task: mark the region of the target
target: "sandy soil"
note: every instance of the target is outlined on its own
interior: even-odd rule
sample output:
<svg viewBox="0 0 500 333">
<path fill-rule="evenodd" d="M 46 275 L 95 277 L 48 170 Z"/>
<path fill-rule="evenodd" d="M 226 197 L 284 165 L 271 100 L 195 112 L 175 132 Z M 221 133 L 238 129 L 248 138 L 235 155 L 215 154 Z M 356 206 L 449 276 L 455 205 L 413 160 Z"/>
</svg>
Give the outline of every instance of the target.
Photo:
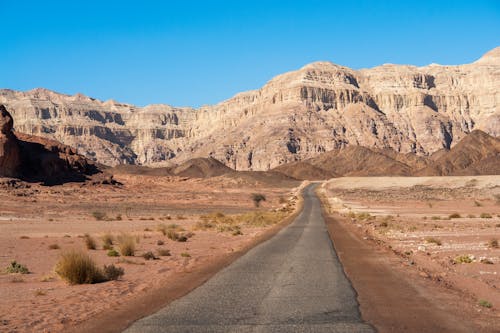
<svg viewBox="0 0 500 333">
<path fill-rule="evenodd" d="M 131 304 L 143 294 L 159 289 L 178 275 L 222 258 L 245 247 L 270 227 L 241 225 L 242 235 L 233 236 L 231 232 L 219 232 L 215 230 L 200 230 L 195 225 L 201 221 L 200 215 L 217 211 L 226 214 L 236 214 L 257 210 L 268 211 L 295 203 L 299 182 L 283 182 L 279 184 L 271 184 L 254 179 L 222 176 L 208 179 L 196 179 L 127 175 L 121 175 L 115 178 L 124 186 L 94 185 L 74 183 L 51 187 L 22 183 L 10 183 L 6 178 L 0 180 L 0 332 L 62 332 L 107 311 L 114 311 L 127 304 Z M 54 273 L 54 268 L 62 252 L 71 249 L 80 249 L 89 253 L 100 265 L 112 263 L 125 269 L 125 274 L 121 280 L 89 285 L 68 285 Z M 126 233 L 134 236 L 137 242 L 137 250 L 134 257 L 109 257 L 102 247 L 101 237 L 106 233 L 116 236 Z M 186 232 L 192 231 L 194 235 L 185 242 L 172 241 L 156 229 L 159 224 L 173 224 L 179 225 Z M 14 260 L 30 269 L 30 274 L 6 274 L 4 269 Z M 157 254 L 158 249 L 169 249 L 172 256 L 162 256 L 157 260 L 146 260 L 140 256 L 149 250 Z M 267 199 L 259 209 L 255 208 L 250 196 L 254 192 L 266 194 Z M 97 250 L 86 250 L 83 234 L 88 234 L 97 241 Z M 96 220 L 95 214 L 105 214 L 104 220 Z M 56 244 L 60 249 L 48 249 Z"/>
<path fill-rule="evenodd" d="M 400 270 L 400 276 L 413 284 L 424 283 L 420 294 L 426 294 L 430 301 L 438 302 L 442 308 L 457 312 L 475 324 L 476 330 L 494 331 L 500 317 L 500 250 L 493 240 L 500 240 L 500 176 L 476 176 L 472 177 L 357 177 L 333 179 L 325 184 L 323 188 L 329 202 L 329 211 L 350 230 L 362 235 L 362 239 L 377 248 L 388 250 L 386 254 L 380 253 L 380 260 L 393 259 L 395 271 Z M 435 286 L 445 288 L 448 292 L 428 292 Z M 450 297 L 454 292 L 458 297 Z"/>
</svg>

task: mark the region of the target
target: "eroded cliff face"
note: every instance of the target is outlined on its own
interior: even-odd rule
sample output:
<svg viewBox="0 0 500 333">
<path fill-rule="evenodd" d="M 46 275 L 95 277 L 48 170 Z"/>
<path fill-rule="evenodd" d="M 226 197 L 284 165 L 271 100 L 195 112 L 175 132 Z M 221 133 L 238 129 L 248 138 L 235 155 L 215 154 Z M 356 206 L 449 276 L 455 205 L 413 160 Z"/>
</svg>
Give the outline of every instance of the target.
<svg viewBox="0 0 500 333">
<path fill-rule="evenodd" d="M 0 103 L 5 104 L 14 118 L 16 131 L 53 138 L 76 148 L 84 155 L 105 164 L 131 163 L 149 165 L 163 165 L 172 162 L 178 163 L 194 157 L 213 157 L 238 170 L 266 170 L 285 163 L 312 157 L 320 153 L 353 145 L 381 148 L 390 148 L 398 152 L 428 155 L 442 148 L 450 148 L 474 129 L 480 129 L 494 136 L 500 136 L 500 48 L 496 48 L 472 64 L 453 66 L 430 65 L 423 67 L 387 65 L 357 71 L 327 62 L 312 63 L 298 70 L 277 76 L 260 89 L 242 93 L 216 105 L 199 108 L 177 108 L 166 105 L 150 105 L 142 108 L 110 101 L 103 102 L 81 95 L 68 96 L 41 89 L 24 92 L 0 89 Z"/>
</svg>

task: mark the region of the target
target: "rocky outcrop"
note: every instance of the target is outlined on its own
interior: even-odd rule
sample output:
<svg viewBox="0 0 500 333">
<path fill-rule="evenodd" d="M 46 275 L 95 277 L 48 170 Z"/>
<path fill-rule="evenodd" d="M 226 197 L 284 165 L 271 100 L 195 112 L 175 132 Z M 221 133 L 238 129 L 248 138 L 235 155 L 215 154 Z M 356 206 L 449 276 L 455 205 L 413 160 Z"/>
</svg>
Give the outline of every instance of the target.
<svg viewBox="0 0 500 333">
<path fill-rule="evenodd" d="M 456 66 L 431 65 L 423 67 L 393 65 L 389 64 L 357 71 L 328 62 L 315 62 L 295 71 L 279 75 L 258 90 L 241 93 L 228 100 L 213 106 L 205 106 L 198 109 L 155 105 L 141 107 L 110 101 L 103 102 L 81 95 L 68 96 L 41 89 L 24 92 L 0 89 L 0 103 L 5 103 L 15 119 L 17 131 L 58 140 L 75 148 L 86 157 L 108 165 L 125 163 L 155 166 L 166 166 L 199 157 L 211 157 L 236 170 L 267 170 L 283 164 L 310 158 L 325 152 L 358 145 L 376 149 L 388 149 L 397 153 L 428 156 L 441 149 L 449 149 L 475 129 L 479 129 L 493 136 L 500 136 L 500 48 L 496 48 L 474 63 Z"/>
<path fill-rule="evenodd" d="M 4 106 L 0 104 L 0 176 L 14 177 L 29 181 L 41 182 L 48 185 L 59 184 L 69 181 L 84 181 L 89 176 L 100 172 L 96 165 L 77 153 L 75 149 L 71 147 L 50 139 L 19 133 L 13 133 L 12 130 L 14 124 L 11 116 Z"/>
<path fill-rule="evenodd" d="M 12 131 L 13 125 L 13 120 L 10 114 L 3 105 L 0 105 L 0 176 L 14 177 L 18 175 L 18 170 L 20 163 L 20 156 L 18 142 Z"/>
</svg>

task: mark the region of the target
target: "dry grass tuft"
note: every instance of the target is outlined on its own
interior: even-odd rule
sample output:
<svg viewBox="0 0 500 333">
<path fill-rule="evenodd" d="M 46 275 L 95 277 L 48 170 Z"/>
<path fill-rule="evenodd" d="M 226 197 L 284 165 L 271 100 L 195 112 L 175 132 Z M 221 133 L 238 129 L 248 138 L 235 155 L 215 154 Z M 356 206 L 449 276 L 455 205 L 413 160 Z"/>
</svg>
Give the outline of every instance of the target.
<svg viewBox="0 0 500 333">
<path fill-rule="evenodd" d="M 102 271 L 88 254 L 76 251 L 71 251 L 62 254 L 55 268 L 55 272 L 64 280 L 71 284 L 92 284 L 106 281 Z"/>
<path fill-rule="evenodd" d="M 60 246 L 56 243 L 54 244 L 52 244 L 48 246 L 48 250 L 49 249 L 53 250 L 60 249 Z"/>
<path fill-rule="evenodd" d="M 134 236 L 126 234 L 121 234 L 123 235 L 118 236 L 118 239 L 119 247 L 121 255 L 126 256 L 133 256 L 135 255 L 136 247 L 136 241 Z"/>
<path fill-rule="evenodd" d="M 95 250 L 96 248 L 96 243 L 95 239 L 88 234 L 85 234 L 84 237 L 84 241 L 87 248 L 87 249 L 91 250 Z"/>
</svg>

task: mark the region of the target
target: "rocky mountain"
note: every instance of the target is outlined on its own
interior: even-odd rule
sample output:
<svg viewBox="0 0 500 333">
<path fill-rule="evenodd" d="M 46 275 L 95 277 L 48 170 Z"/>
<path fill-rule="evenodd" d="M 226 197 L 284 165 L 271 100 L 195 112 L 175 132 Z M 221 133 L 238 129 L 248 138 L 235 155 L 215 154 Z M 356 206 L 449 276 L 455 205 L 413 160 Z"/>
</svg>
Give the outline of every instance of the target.
<svg viewBox="0 0 500 333">
<path fill-rule="evenodd" d="M 40 182 L 49 185 L 60 184 L 69 181 L 82 181 L 87 180 L 89 176 L 96 174 L 100 171 L 97 166 L 82 156 L 78 154 L 74 148 L 46 138 L 33 136 L 21 133 L 14 133 L 12 130 L 14 122 L 11 116 L 4 106 L 0 104 L 0 177 L 14 177 L 29 181 Z"/>
<path fill-rule="evenodd" d="M 427 157 L 420 157 L 410 153 L 406 154 L 397 153 L 389 149 L 378 149 L 359 146 L 349 146 L 343 149 L 333 150 L 305 160 L 281 165 L 272 170 L 297 179 L 304 180 L 313 180 L 328 179 L 341 176 L 437 176 L 480 175 L 500 175 L 500 139 L 491 136 L 479 130 L 475 130 L 449 150 L 444 148 Z"/>
<path fill-rule="evenodd" d="M 385 155 L 401 153 L 416 156 L 428 156 L 441 149 L 449 149 L 475 129 L 479 129 L 495 137 L 500 136 L 500 46 L 471 64 L 455 66 L 432 65 L 421 67 L 388 64 L 369 69 L 354 70 L 328 62 L 315 62 L 297 70 L 277 76 L 258 90 L 241 93 L 216 105 L 197 108 L 178 108 L 165 105 L 152 105 L 141 107 L 110 101 L 103 102 L 80 94 L 69 96 L 42 89 L 21 92 L 5 89 L 0 91 L 0 104 L 5 104 L 14 118 L 16 131 L 57 140 L 76 149 L 86 157 L 108 165 L 115 165 L 123 163 L 156 166 L 178 164 L 196 157 L 211 157 L 236 170 L 268 170 L 283 164 L 310 158 L 325 152 L 353 146 L 361 146 L 388 151 Z"/>
</svg>

